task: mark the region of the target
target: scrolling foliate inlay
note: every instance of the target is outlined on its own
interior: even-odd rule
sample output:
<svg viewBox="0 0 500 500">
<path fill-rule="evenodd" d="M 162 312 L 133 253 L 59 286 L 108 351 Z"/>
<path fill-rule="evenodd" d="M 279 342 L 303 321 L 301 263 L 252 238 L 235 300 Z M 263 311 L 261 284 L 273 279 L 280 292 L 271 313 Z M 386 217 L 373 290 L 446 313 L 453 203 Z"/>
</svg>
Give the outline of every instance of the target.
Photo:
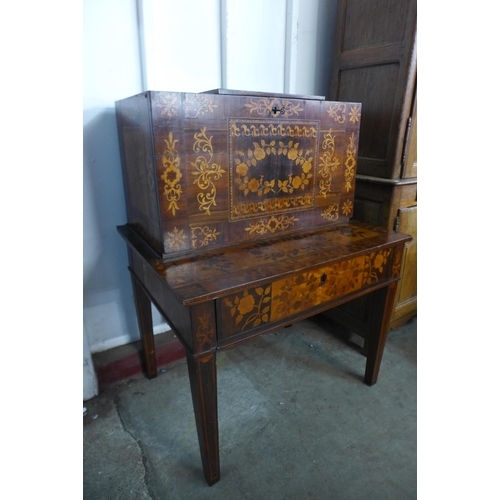
<svg viewBox="0 0 500 500">
<path fill-rule="evenodd" d="M 342 124 L 346 122 L 346 103 L 336 103 L 332 105 L 327 109 L 328 115 L 336 122 Z M 348 114 L 350 123 L 356 124 L 359 120 L 361 115 L 361 111 L 359 106 L 351 106 Z"/>
<path fill-rule="evenodd" d="M 325 151 L 320 158 L 320 168 L 318 173 L 325 179 L 319 181 L 319 193 L 326 198 L 328 192 L 331 192 L 331 185 L 334 171 L 339 167 L 340 161 L 334 157 L 335 149 L 335 143 L 334 145 L 335 136 L 332 136 L 332 130 L 325 134 L 322 145 L 322 149 Z"/>
<path fill-rule="evenodd" d="M 354 132 L 349 139 L 349 144 L 346 150 L 347 160 L 346 158 L 345 165 L 346 169 L 344 174 L 346 191 L 349 192 L 353 188 L 352 184 L 355 174 L 356 159 L 355 158 L 356 151 L 354 141 Z"/>
<path fill-rule="evenodd" d="M 260 212 L 266 213 L 296 209 L 312 208 L 314 204 L 314 177 L 318 146 L 318 123 L 298 121 L 294 122 L 272 122 L 268 120 L 253 120 L 231 119 L 229 132 L 230 152 L 230 184 L 231 220 L 254 216 Z"/>
<path fill-rule="evenodd" d="M 339 216 L 339 204 L 335 204 L 330 206 L 321 214 L 323 218 L 333 222 L 337 220 Z"/>
<path fill-rule="evenodd" d="M 300 105 L 300 103 L 295 104 L 287 100 L 281 101 L 273 99 L 260 98 L 256 103 L 253 99 L 249 104 L 245 104 L 251 113 L 255 112 L 261 116 L 267 116 L 278 117 L 283 116 L 288 117 L 294 114 L 297 115 L 304 109 Z M 273 107 L 277 107 L 281 112 L 275 113 L 273 111 Z"/>
<path fill-rule="evenodd" d="M 197 198 L 200 211 L 205 211 L 206 215 L 211 215 L 210 210 L 212 206 L 216 206 L 216 187 L 213 180 L 218 180 L 225 172 L 219 164 L 212 163 L 213 156 L 212 137 L 208 138 L 206 134 L 206 126 L 198 133 L 194 134 L 195 142 L 192 149 L 197 153 L 201 152 L 205 154 L 198 156 L 195 162 L 190 163 L 196 170 L 191 173 L 197 177 L 194 181 L 202 191 L 208 191 L 207 193 L 203 192 L 198 193 Z"/>
<path fill-rule="evenodd" d="M 215 242 L 220 232 L 217 232 L 216 229 L 211 229 L 207 226 L 202 227 L 191 227 L 191 235 L 192 247 L 195 248 L 206 246 L 211 242 Z"/>
<path fill-rule="evenodd" d="M 341 123 L 345 123 L 346 116 L 345 115 L 346 109 L 346 105 L 343 103 L 336 103 L 328 109 L 327 108 L 327 112 L 332 119 L 336 122 Z"/>
<path fill-rule="evenodd" d="M 171 211 L 174 217 L 179 208 L 177 204 L 180 198 L 182 191 L 180 183 L 182 176 L 180 169 L 180 158 L 178 152 L 175 148 L 175 144 L 179 141 L 173 139 L 173 135 L 170 131 L 168 140 L 163 140 L 166 144 L 166 148 L 162 156 L 162 164 L 165 169 L 161 177 L 164 182 L 164 193 L 169 204 L 167 210 Z"/>
<path fill-rule="evenodd" d="M 205 95 L 193 94 L 186 94 L 186 105 L 185 118 L 197 118 L 202 116 L 208 112 L 213 113 L 214 109 L 218 107 L 217 105 L 213 103 L 213 98 L 209 96 Z"/>
<path fill-rule="evenodd" d="M 274 233 L 277 231 L 284 231 L 291 226 L 293 227 L 295 222 L 297 222 L 299 219 L 293 217 L 289 217 L 285 215 L 282 215 L 277 217 L 273 216 L 268 219 L 263 219 L 255 223 L 249 225 L 245 230 L 249 232 L 249 234 L 253 234 L 254 232 L 260 235 L 266 234 L 267 232 Z"/>
</svg>

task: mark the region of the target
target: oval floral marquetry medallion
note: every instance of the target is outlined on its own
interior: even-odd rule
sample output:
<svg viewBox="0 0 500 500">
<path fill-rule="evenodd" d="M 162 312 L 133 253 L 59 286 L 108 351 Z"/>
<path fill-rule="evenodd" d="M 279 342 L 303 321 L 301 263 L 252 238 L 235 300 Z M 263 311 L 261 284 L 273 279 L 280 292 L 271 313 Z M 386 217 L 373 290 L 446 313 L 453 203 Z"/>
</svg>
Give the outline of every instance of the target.
<svg viewBox="0 0 500 500">
<path fill-rule="evenodd" d="M 230 186 L 231 220 L 242 219 L 258 215 L 273 214 L 290 210 L 302 210 L 314 207 L 315 199 L 314 195 L 315 185 L 314 179 L 318 152 L 319 122 L 297 120 L 289 121 L 239 119 L 230 119 Z"/>
</svg>

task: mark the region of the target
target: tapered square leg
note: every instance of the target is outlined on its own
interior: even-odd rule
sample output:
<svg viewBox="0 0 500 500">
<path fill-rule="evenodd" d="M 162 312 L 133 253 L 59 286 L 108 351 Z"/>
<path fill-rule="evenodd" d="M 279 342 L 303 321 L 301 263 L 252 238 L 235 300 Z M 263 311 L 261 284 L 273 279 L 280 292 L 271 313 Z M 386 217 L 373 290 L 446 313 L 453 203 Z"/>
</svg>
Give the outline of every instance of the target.
<svg viewBox="0 0 500 500">
<path fill-rule="evenodd" d="M 195 358 L 189 353 L 187 353 L 187 360 L 197 431 L 204 474 L 206 481 L 210 486 L 220 480 L 218 425 L 216 369 L 216 354 L 215 352 Z"/>
<path fill-rule="evenodd" d="M 390 324 L 391 317 L 394 306 L 397 287 L 397 282 L 393 282 L 388 286 L 371 293 L 368 299 L 369 315 L 369 329 L 364 348 L 367 356 L 364 381 L 369 386 L 374 385 L 377 381 L 383 353 Z"/>
<path fill-rule="evenodd" d="M 144 359 L 146 374 L 149 379 L 157 377 L 157 370 L 152 320 L 151 302 L 140 284 L 134 276 L 132 276 L 132 283 L 139 327 L 141 338 L 143 355 Z"/>
</svg>

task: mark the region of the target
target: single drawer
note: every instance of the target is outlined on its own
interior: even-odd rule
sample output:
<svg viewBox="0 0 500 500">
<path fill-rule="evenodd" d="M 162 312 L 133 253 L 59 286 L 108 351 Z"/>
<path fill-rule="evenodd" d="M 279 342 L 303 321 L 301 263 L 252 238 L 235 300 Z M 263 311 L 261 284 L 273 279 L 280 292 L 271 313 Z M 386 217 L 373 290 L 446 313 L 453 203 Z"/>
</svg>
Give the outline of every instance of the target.
<svg viewBox="0 0 500 500">
<path fill-rule="evenodd" d="M 392 260 L 392 249 L 383 249 L 375 252 L 314 269 L 310 271 L 277 280 L 268 285 L 252 288 L 218 299 L 220 315 L 218 328 L 219 338 L 226 338 L 232 335 L 251 330 L 266 324 L 283 320 L 319 306 L 339 297 L 347 295 L 379 281 L 389 276 L 389 270 Z"/>
</svg>

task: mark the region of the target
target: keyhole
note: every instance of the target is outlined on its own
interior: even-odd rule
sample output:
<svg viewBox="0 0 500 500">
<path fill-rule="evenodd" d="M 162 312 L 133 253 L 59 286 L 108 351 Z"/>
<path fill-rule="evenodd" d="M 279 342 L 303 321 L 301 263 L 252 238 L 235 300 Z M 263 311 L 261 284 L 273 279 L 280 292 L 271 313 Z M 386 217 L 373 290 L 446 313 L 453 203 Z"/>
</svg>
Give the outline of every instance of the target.
<svg viewBox="0 0 500 500">
<path fill-rule="evenodd" d="M 284 114 L 285 110 L 284 107 L 280 108 L 278 108 L 275 104 L 272 109 L 272 113 L 276 115 L 276 114 L 281 113 L 279 114 Z"/>
<path fill-rule="evenodd" d="M 327 275 L 325 274 L 323 274 L 320 279 L 320 284 L 323 285 L 325 284 L 327 277 Z"/>
</svg>

